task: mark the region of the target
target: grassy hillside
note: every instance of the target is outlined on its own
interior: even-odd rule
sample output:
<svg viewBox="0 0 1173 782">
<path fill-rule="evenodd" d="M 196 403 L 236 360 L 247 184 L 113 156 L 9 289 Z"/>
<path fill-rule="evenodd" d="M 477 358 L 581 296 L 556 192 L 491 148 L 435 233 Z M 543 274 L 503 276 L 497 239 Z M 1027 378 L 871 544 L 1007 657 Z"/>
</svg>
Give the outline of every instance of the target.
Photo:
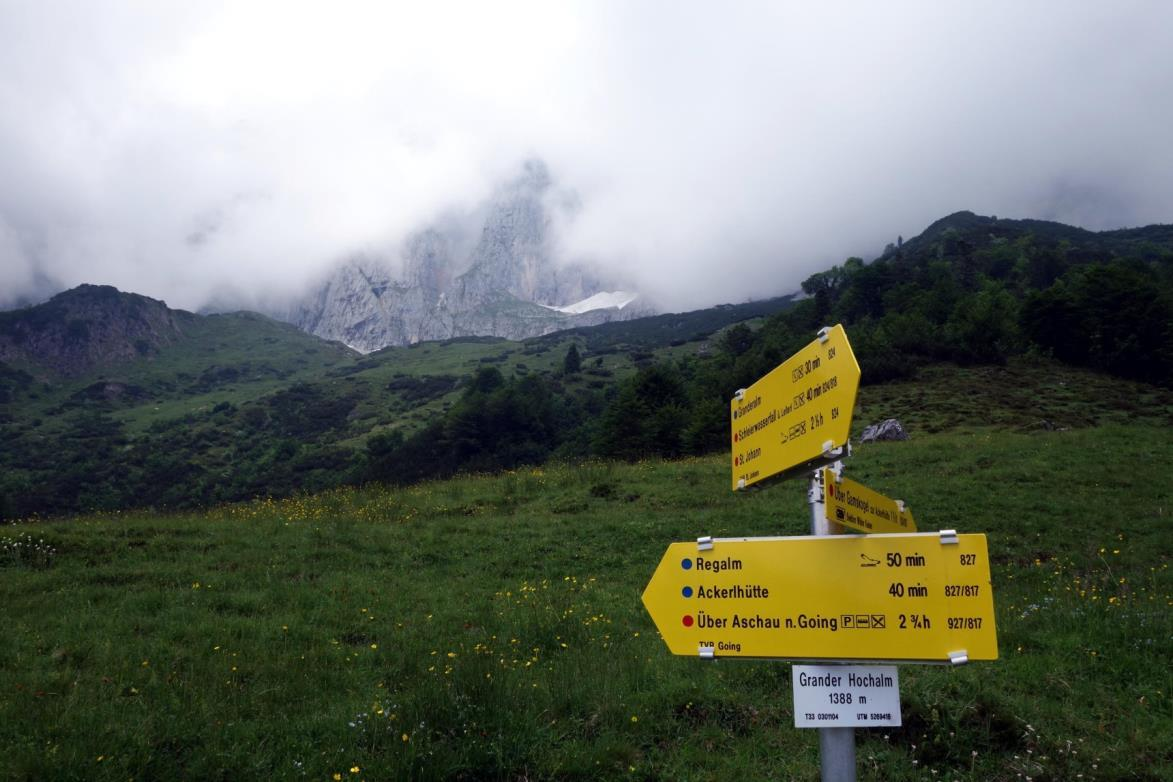
<svg viewBox="0 0 1173 782">
<path fill-rule="evenodd" d="M 32 364 L 0 365 L 0 435 L 6 446 L 0 453 L 0 518 L 134 507 L 189 507 L 259 496 L 287 496 L 298 490 L 319 490 L 363 479 L 366 443 L 372 436 L 393 433 L 409 436 L 440 419 L 460 400 L 470 377 L 480 368 L 495 367 L 507 378 L 541 377 L 559 397 L 599 409 L 616 384 L 654 361 L 676 361 L 706 352 L 713 332 L 788 305 L 784 299 L 575 330 L 525 342 L 488 338 L 467 338 L 384 349 L 366 357 L 257 314 L 239 313 L 203 317 L 166 310 L 161 303 L 103 288 L 97 301 L 89 302 L 82 291 L 70 296 L 98 309 L 109 304 L 151 306 L 161 320 L 171 316 L 181 326 L 148 352 L 69 375 Z M 10 324 L 52 322 L 52 313 L 34 310 L 4 314 Z M 582 371 L 563 376 L 563 361 L 572 343 L 583 353 Z M 85 354 L 85 345 L 70 344 L 71 350 Z"/>
<path fill-rule="evenodd" d="M 183 318 L 183 337 L 141 360 L 123 361 L 72 377 L 62 377 L 27 364 L 0 368 L 6 394 L 0 397 L 0 424 L 41 419 L 38 427 L 51 423 L 48 419 L 80 408 L 107 413 L 135 436 L 156 424 L 207 411 L 219 404 L 263 403 L 268 397 L 297 383 L 319 384 L 357 397 L 352 434 L 363 438 L 374 428 L 393 426 L 409 433 L 458 397 L 457 384 L 483 365 L 497 366 L 507 375 L 556 374 L 571 343 L 580 346 L 587 360 L 587 379 L 622 378 L 652 359 L 668 360 L 705 351 L 711 336 L 733 323 L 750 322 L 786 307 L 790 299 L 771 300 L 575 329 L 521 342 L 492 337 L 473 337 L 387 348 L 365 356 L 261 315 L 244 312 Z M 435 382 L 422 395 L 417 383 L 403 382 L 403 377 Z M 126 388 L 114 395 L 102 392 L 110 382 Z M 20 313 L 8 312 L 5 317 L 14 321 Z"/>
<path fill-rule="evenodd" d="M 155 421 L 179 416 L 222 401 L 240 402 L 259 397 L 292 383 L 318 377 L 337 365 L 352 363 L 357 354 L 337 343 L 324 342 L 291 326 L 256 314 L 244 312 L 203 317 L 183 313 L 183 337 L 147 356 L 133 361 L 120 361 L 69 378 L 25 364 L 23 371 L 36 374 L 36 381 L 15 392 L 5 410 L 10 418 L 48 418 L 81 408 L 105 410 L 139 429 Z M 111 395 L 101 393 L 107 382 L 124 386 L 122 393 Z M 11 318 L 19 313 L 4 313 Z"/>
<path fill-rule="evenodd" d="M 703 535 L 805 534 L 808 525 L 803 486 L 791 482 L 749 494 L 729 494 L 726 456 L 670 462 L 555 466 L 392 489 L 373 487 L 222 507 L 200 514 L 115 513 L 0 528 L 0 598 L 6 622 L 0 653 L 0 779 L 33 779 L 809 779 L 817 777 L 817 734 L 792 728 L 789 663 L 699 660 L 670 657 L 638 599 L 667 543 Z M 1168 435 L 1169 402 L 1139 396 L 1152 390 L 1070 370 L 1013 365 L 1005 369 L 929 373 L 919 382 L 863 388 L 855 424 L 897 414 L 913 431 L 909 442 L 858 446 L 846 474 L 909 503 L 922 529 L 988 533 L 1001 659 L 962 667 L 901 666 L 904 727 L 856 732 L 861 780 L 1156 780 L 1173 778 L 1173 584 L 1170 579 L 1173 442 Z"/>
</svg>

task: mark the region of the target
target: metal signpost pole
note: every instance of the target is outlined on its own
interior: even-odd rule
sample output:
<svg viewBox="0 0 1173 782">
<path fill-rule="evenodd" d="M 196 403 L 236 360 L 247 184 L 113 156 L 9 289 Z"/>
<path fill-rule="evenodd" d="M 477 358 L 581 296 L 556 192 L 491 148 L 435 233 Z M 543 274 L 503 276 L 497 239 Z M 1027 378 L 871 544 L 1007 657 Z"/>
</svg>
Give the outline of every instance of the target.
<svg viewBox="0 0 1173 782">
<path fill-rule="evenodd" d="M 856 782 L 856 758 L 854 738 L 854 728 L 846 727 L 818 728 L 820 750 L 821 782 Z M 816 469 L 811 476 L 808 495 L 811 510 L 811 534 L 815 536 L 832 535 L 831 524 L 826 517 L 824 506 L 824 491 L 822 469 Z"/>
</svg>

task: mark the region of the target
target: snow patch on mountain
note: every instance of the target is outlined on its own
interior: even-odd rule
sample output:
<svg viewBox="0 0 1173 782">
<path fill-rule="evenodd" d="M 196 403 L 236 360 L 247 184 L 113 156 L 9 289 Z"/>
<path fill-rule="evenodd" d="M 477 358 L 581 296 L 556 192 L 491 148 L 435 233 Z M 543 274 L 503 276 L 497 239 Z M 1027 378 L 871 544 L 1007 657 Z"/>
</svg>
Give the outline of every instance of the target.
<svg viewBox="0 0 1173 782">
<path fill-rule="evenodd" d="M 578 302 L 563 306 L 540 305 L 551 310 L 571 314 L 581 314 L 595 310 L 608 309 L 617 309 L 621 310 L 638 298 L 638 294 L 621 291 L 608 292 L 604 290 Z"/>
</svg>

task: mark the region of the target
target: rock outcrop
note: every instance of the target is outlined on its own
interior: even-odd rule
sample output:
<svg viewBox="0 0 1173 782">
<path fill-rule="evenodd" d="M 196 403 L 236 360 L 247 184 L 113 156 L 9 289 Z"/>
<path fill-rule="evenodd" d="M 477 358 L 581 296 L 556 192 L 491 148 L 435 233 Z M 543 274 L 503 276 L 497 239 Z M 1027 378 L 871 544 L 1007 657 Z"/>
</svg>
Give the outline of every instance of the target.
<svg viewBox="0 0 1173 782">
<path fill-rule="evenodd" d="M 169 309 L 164 302 L 136 294 L 124 293 L 110 286 L 82 285 L 52 297 L 48 302 L 24 309 L 0 313 L 0 363 L 35 365 L 65 377 L 77 377 L 94 368 L 153 355 L 182 338 L 185 322 L 197 316 L 181 311 Z"/>
<path fill-rule="evenodd" d="M 865 428 L 861 435 L 860 442 L 865 443 L 883 441 L 902 441 L 910 439 L 908 433 L 897 419 L 891 418 Z"/>
</svg>

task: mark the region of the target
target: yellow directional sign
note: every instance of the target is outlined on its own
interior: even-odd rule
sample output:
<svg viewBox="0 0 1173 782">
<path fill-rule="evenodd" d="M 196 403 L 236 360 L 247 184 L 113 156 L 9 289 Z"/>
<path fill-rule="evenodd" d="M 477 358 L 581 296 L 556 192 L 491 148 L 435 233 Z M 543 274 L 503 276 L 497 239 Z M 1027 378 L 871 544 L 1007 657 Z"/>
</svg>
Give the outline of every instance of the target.
<svg viewBox="0 0 1173 782">
<path fill-rule="evenodd" d="M 734 490 L 747 487 L 793 468 L 805 466 L 820 459 L 826 450 L 844 446 L 847 442 L 860 375 L 860 370 L 842 326 L 838 325 L 820 332 L 819 337 L 731 400 L 732 484 Z"/>
<path fill-rule="evenodd" d="M 823 472 L 826 518 L 832 522 L 867 533 L 891 533 L 916 532 L 916 526 L 911 513 L 901 501 L 893 500 L 857 482 L 835 475 L 834 471 L 825 468 Z"/>
<path fill-rule="evenodd" d="M 704 551 L 700 543 L 671 543 L 643 595 L 643 602 L 672 653 L 693 656 L 779 658 L 814 660 L 872 660 L 938 662 L 996 659 L 998 655 L 986 538 L 980 534 L 942 533 L 890 535 L 717 539 Z"/>
</svg>

